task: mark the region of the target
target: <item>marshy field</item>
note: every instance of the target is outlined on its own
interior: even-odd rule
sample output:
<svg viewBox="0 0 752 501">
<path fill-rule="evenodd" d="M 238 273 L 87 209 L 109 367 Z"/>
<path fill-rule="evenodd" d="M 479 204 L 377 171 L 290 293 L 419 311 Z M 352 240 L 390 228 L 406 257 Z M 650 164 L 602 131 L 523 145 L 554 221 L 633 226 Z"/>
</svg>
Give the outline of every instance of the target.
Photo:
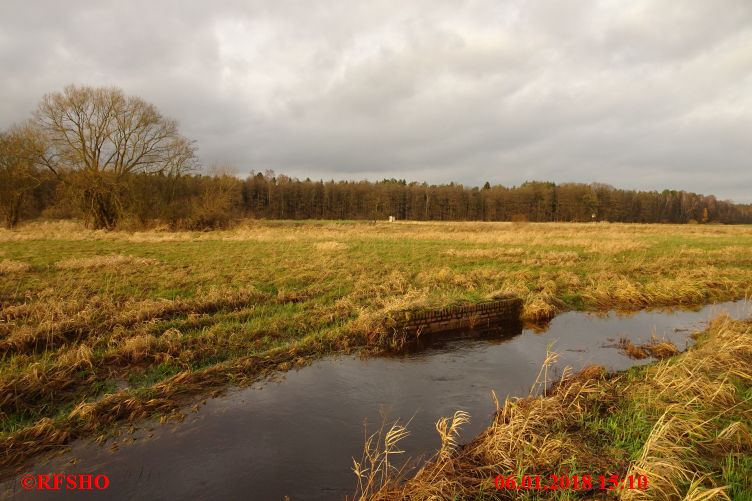
<svg viewBox="0 0 752 501">
<path fill-rule="evenodd" d="M 228 388 L 251 384 L 335 353 L 378 353 L 396 347 L 389 319 L 402 310 L 436 308 L 512 295 L 523 299 L 522 322 L 530 329 L 541 330 L 559 314 L 572 311 L 599 312 L 692 307 L 747 298 L 752 291 L 752 226 L 540 223 L 247 221 L 230 230 L 203 232 L 89 230 L 74 222 L 31 222 L 15 230 L 0 230 L 0 465 L 9 479 L 47 454 L 59 452 L 79 438 L 104 439 L 115 430 L 153 419 L 180 421 L 186 407 Z M 603 473 L 647 475 L 651 489 L 618 492 L 625 499 L 752 499 L 752 323 L 721 316 L 710 324 L 687 353 L 660 353 L 660 339 L 645 348 L 648 354 L 665 360 L 612 374 L 594 365 L 551 386 L 545 378 L 542 394 L 502 400 L 489 427 L 467 446 L 458 446 L 457 430 L 466 419 L 462 411 L 437 424 L 441 441 L 436 455 L 416 470 L 401 475 L 389 462 L 405 430 L 398 425 L 371 441 L 351 478 L 356 497 L 363 499 L 486 499 L 543 496 L 542 492 L 508 492 L 493 486 L 496 475 Z M 610 493 L 563 490 L 546 496 L 594 498 Z M 622 350 L 639 352 L 640 347 L 623 343 Z"/>
</svg>

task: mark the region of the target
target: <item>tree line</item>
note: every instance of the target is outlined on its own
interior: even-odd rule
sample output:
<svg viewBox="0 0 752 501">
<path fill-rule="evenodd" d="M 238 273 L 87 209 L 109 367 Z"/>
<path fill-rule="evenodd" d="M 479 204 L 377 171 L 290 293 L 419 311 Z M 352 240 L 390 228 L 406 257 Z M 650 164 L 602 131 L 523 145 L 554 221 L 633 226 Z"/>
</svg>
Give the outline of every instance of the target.
<svg viewBox="0 0 752 501">
<path fill-rule="evenodd" d="M 268 172 L 252 175 L 240 183 L 238 204 L 245 215 L 258 218 L 291 219 L 385 219 L 390 216 L 404 220 L 467 220 L 490 221 L 573 222 L 596 221 L 656 223 L 752 223 L 752 206 L 717 200 L 714 196 L 706 196 L 683 191 L 665 190 L 661 192 L 624 190 L 601 184 L 527 182 L 517 187 L 485 184 L 482 188 L 455 184 L 431 185 L 394 179 L 386 179 L 378 182 L 324 181 L 299 180 Z"/>
<path fill-rule="evenodd" d="M 685 191 L 639 191 L 618 189 L 602 184 L 528 182 L 516 187 L 486 184 L 482 187 L 468 187 L 455 183 L 432 185 L 391 178 L 375 182 L 298 179 L 268 171 L 239 179 L 226 168 L 217 168 L 209 175 L 198 173 L 195 144 L 181 135 L 176 122 L 160 114 L 154 106 L 137 97 L 127 96 L 119 89 L 68 86 L 61 92 L 45 95 L 31 119 L 0 133 L 0 211 L 6 227 L 12 228 L 25 218 L 82 218 L 89 227 L 103 229 L 147 227 L 165 224 L 174 229 L 209 229 L 226 227 L 241 218 L 290 219 L 343 219 L 382 220 L 391 216 L 401 220 L 557 221 L 601 221 L 657 223 L 752 223 L 752 205 L 739 204 Z"/>
</svg>

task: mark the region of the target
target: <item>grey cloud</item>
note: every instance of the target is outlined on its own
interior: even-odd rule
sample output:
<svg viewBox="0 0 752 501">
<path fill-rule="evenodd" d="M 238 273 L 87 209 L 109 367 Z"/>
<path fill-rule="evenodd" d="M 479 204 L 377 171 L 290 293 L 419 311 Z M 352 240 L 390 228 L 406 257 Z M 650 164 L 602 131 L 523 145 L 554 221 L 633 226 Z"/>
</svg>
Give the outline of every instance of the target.
<svg viewBox="0 0 752 501">
<path fill-rule="evenodd" d="M 311 4 L 294 1 L 147 2 L 28 2 L 5 0 L 0 6 L 1 128 L 26 118 L 44 93 L 59 90 L 66 84 L 117 85 L 156 104 L 165 113 L 178 119 L 185 134 L 198 141 L 202 162 L 234 164 L 239 173 L 269 169 L 300 177 L 357 178 L 402 177 L 417 181 L 516 184 L 528 179 L 609 183 L 621 187 L 645 189 L 685 189 L 750 202 L 752 99 L 752 4 L 747 0 L 724 0 L 716 2 L 588 0 L 576 1 L 456 1 L 366 2 L 328 0 Z"/>
</svg>

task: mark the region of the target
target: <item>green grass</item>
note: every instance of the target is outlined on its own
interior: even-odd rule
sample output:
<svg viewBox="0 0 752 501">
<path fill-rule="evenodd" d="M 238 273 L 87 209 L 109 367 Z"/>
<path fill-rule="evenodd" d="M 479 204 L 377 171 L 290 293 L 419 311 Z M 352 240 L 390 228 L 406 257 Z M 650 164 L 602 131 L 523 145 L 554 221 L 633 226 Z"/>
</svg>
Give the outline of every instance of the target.
<svg viewBox="0 0 752 501">
<path fill-rule="evenodd" d="M 723 466 L 722 475 L 723 480 L 729 487 L 728 494 L 731 499 L 735 501 L 748 501 L 752 500 L 752 456 L 736 453 L 726 456 L 726 460 Z"/>
</svg>

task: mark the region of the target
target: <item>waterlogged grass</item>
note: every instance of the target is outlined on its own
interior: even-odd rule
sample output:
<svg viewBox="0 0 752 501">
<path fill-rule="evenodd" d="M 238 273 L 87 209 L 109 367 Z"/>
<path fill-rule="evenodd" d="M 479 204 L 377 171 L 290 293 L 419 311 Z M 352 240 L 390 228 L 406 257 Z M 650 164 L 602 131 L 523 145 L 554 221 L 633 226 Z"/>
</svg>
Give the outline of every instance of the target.
<svg viewBox="0 0 752 501">
<path fill-rule="evenodd" d="M 499 406 L 490 427 L 462 449 L 438 426 L 442 447 L 431 460 L 406 480 L 387 460 L 400 448 L 399 439 L 407 434 L 405 428 L 395 424 L 383 440 L 367 442 L 362 462 L 357 463 L 358 485 L 357 500 L 497 499 L 550 499 L 707 500 L 711 499 L 744 500 L 752 498 L 752 321 L 733 321 L 723 315 L 712 322 L 704 335 L 691 350 L 674 358 L 614 375 L 607 375 L 602 368 L 590 367 L 575 375 L 567 375 L 543 396 L 509 399 Z M 496 488 L 495 477 L 516 478 L 519 486 L 523 475 L 539 475 L 547 486 L 551 476 L 592 476 L 595 489 L 563 489 L 558 492 L 510 491 Z M 608 492 L 600 489 L 599 476 L 647 477 L 647 489 L 620 489 Z"/>
<path fill-rule="evenodd" d="M 460 301 L 474 302 L 509 293 L 523 298 L 525 321 L 543 322 L 564 310 L 637 309 L 662 306 L 689 306 L 744 297 L 752 288 L 752 227 L 580 224 L 290 222 L 248 222 L 229 232 L 91 232 L 72 222 L 30 224 L 14 231 L 0 230 L 0 424 L 1 464 L 16 465 L 28 454 L 119 422 L 139 419 L 151 413 L 171 413 L 185 396 L 230 384 L 242 384 L 325 353 L 350 349 L 383 339 L 386 318 L 400 309 L 444 306 Z M 593 433 L 614 430 L 617 423 L 606 420 Z M 609 437 L 626 444 L 632 437 Z"/>
</svg>

